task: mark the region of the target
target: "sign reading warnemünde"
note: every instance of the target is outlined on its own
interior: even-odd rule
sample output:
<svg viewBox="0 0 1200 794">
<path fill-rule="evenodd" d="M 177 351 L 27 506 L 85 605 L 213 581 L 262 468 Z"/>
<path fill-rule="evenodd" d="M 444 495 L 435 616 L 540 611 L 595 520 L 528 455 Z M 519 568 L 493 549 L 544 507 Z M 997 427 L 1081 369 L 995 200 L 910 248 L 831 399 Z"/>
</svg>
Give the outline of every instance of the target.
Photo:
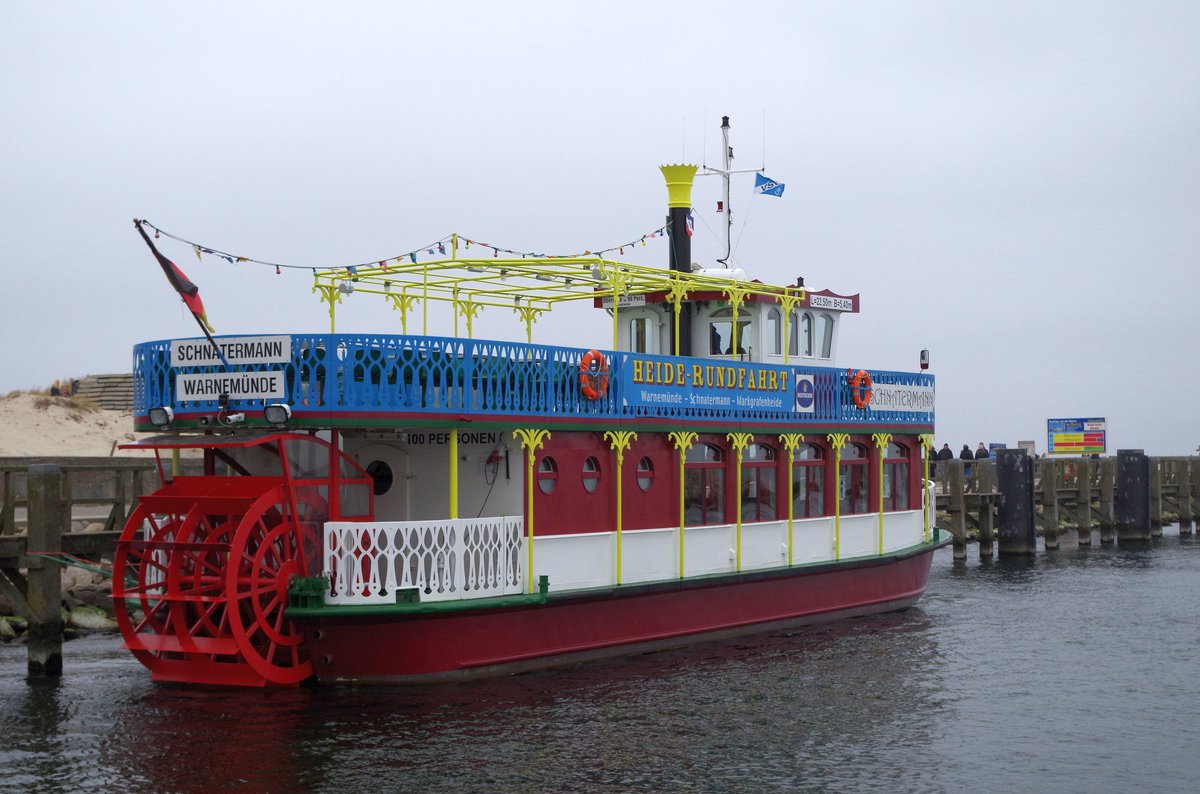
<svg viewBox="0 0 1200 794">
<path fill-rule="evenodd" d="M 933 412 L 935 392 L 933 387 L 924 386 L 880 384 L 876 383 L 873 387 L 869 406 L 872 411 L 904 411 Z"/>
<path fill-rule="evenodd" d="M 217 347 L 230 365 L 285 363 L 291 361 L 291 336 L 246 336 L 217 340 Z M 170 361 L 171 367 L 215 365 L 223 363 L 211 343 L 206 339 L 180 339 L 171 341 Z"/>
<path fill-rule="evenodd" d="M 225 394 L 231 399 L 283 399 L 286 395 L 286 382 L 285 373 L 281 370 L 274 371 L 229 372 L 191 374 L 180 373 L 176 375 L 175 389 L 176 401 L 189 401 L 213 400 Z"/>
</svg>

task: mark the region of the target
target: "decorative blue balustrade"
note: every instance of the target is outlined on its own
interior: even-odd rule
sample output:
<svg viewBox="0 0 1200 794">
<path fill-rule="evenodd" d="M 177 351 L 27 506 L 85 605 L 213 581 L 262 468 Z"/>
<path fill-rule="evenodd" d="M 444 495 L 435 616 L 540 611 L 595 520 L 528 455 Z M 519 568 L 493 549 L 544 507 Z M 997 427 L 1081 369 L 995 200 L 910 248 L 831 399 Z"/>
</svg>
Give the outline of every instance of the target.
<svg viewBox="0 0 1200 794">
<path fill-rule="evenodd" d="M 603 351 L 609 366 L 608 388 L 597 400 L 588 399 L 581 390 L 580 364 L 586 349 L 472 339 L 366 334 L 298 334 L 276 337 L 217 337 L 218 344 L 229 346 L 228 367 L 208 356 L 177 355 L 172 367 L 172 340 L 143 343 L 134 348 L 134 397 L 136 414 L 144 417 L 150 407 L 171 406 L 177 415 L 216 413 L 220 408 L 218 390 L 227 393 L 229 411 L 255 411 L 265 403 L 286 402 L 297 417 L 382 419 L 397 414 L 544 417 L 548 419 L 590 418 L 660 418 L 678 423 L 691 420 L 771 423 L 933 425 L 933 377 L 925 374 L 870 370 L 875 392 L 867 409 L 855 407 L 846 370 L 798 364 L 783 366 L 733 360 L 663 356 Z M 281 340 L 283 355 L 238 357 L 240 340 Z M 176 340 L 175 345 L 211 349 L 204 340 Z"/>
</svg>

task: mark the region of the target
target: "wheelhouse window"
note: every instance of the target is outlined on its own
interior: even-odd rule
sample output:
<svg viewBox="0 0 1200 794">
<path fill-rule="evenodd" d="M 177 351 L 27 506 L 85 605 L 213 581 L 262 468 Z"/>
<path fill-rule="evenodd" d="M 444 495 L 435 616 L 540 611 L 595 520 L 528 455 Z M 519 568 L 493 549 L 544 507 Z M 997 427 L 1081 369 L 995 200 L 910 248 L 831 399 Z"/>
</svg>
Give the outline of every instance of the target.
<svg viewBox="0 0 1200 794">
<path fill-rule="evenodd" d="M 851 443 L 842 448 L 839 475 L 839 486 L 840 514 L 845 515 L 869 512 L 868 501 L 869 478 L 868 463 L 868 449 L 861 444 Z"/>
<path fill-rule="evenodd" d="M 685 458 L 684 507 L 686 525 L 716 524 L 725 523 L 724 467 L 724 452 L 718 447 L 708 444 L 697 444 L 688 450 Z"/>
<path fill-rule="evenodd" d="M 813 336 L 813 316 L 805 311 L 800 317 L 800 334 L 801 354 L 810 357 L 814 355 Z"/>
<path fill-rule="evenodd" d="M 823 450 L 814 444 L 804 443 L 796 448 L 793 472 L 793 516 L 797 518 L 814 517 L 825 515 L 824 456 Z"/>
<path fill-rule="evenodd" d="M 746 522 L 775 520 L 777 499 L 776 486 L 775 450 L 767 445 L 756 443 L 750 445 L 743 451 L 742 470 L 741 521 Z"/>
<path fill-rule="evenodd" d="M 888 443 L 884 460 L 882 489 L 884 505 L 884 510 L 892 511 L 905 510 L 909 509 L 909 447 L 895 443 Z"/>
<path fill-rule="evenodd" d="M 778 356 L 783 355 L 783 313 L 777 308 L 771 308 L 768 313 L 767 324 L 767 331 L 770 348 L 770 354 Z"/>
<path fill-rule="evenodd" d="M 654 353 L 659 352 L 653 346 L 653 323 L 652 318 L 645 316 L 631 318 L 629 324 L 630 340 L 629 344 L 631 352 L 646 353 Z"/>
<path fill-rule="evenodd" d="M 556 462 L 552 457 L 546 456 L 539 461 L 536 475 L 538 487 L 543 494 L 550 494 L 555 490 L 558 478 L 558 468 Z"/>
<path fill-rule="evenodd" d="M 821 358 L 831 358 L 832 354 L 832 350 L 834 329 L 834 321 L 832 315 L 823 313 L 820 317 Z"/>
<path fill-rule="evenodd" d="M 747 351 L 750 340 L 749 335 L 751 328 L 751 318 L 749 313 L 745 311 L 739 311 L 737 323 L 738 345 L 738 350 L 733 350 L 733 318 L 732 309 L 727 308 L 716 311 L 711 316 L 709 324 L 710 355 L 726 355 L 743 354 Z"/>
</svg>

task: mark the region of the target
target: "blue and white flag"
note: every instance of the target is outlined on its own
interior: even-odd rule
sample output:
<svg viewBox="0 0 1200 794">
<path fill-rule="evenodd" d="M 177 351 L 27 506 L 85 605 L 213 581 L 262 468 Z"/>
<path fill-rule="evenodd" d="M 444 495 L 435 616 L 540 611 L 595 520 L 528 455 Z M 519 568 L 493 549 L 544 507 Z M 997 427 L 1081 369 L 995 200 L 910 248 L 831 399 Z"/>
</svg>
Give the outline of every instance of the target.
<svg viewBox="0 0 1200 794">
<path fill-rule="evenodd" d="M 785 188 L 784 183 L 779 183 L 767 177 L 761 173 L 756 173 L 756 178 L 754 190 L 756 194 L 768 195 L 781 197 Z"/>
</svg>

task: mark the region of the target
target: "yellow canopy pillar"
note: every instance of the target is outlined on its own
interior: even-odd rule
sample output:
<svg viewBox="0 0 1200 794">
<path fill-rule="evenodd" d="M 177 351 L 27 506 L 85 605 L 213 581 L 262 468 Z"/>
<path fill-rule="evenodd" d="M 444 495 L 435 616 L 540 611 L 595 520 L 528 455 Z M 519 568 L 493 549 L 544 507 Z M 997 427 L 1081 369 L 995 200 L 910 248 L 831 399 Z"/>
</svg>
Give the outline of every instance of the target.
<svg viewBox="0 0 1200 794">
<path fill-rule="evenodd" d="M 788 492 L 787 497 L 788 511 L 788 521 L 787 562 L 790 567 L 793 563 L 793 550 L 794 546 L 793 539 L 794 511 L 794 470 L 795 452 L 799 445 L 805 438 L 803 434 L 780 434 L 779 439 L 788 451 Z"/>
<path fill-rule="evenodd" d="M 741 518 L 742 506 L 741 500 L 742 480 L 742 468 L 743 454 L 745 450 L 753 440 L 753 434 L 747 433 L 730 433 L 726 437 L 736 453 L 736 481 L 735 504 L 736 525 L 735 546 L 735 570 L 740 572 L 742 568 L 742 522 Z"/>
<path fill-rule="evenodd" d="M 616 504 L 616 548 L 615 581 L 618 586 L 622 583 L 622 538 L 623 516 L 623 468 L 624 452 L 637 437 L 636 431 L 606 431 L 603 435 L 617 455 Z"/>
<path fill-rule="evenodd" d="M 826 436 L 834 452 L 834 478 L 833 489 L 835 505 L 834 540 L 834 560 L 840 559 L 840 508 L 841 504 L 840 471 L 841 451 L 850 438 L 849 434 L 841 433 L 836 433 Z"/>
<path fill-rule="evenodd" d="M 533 501 L 536 451 L 542 447 L 545 439 L 550 436 L 550 431 L 544 429 L 528 428 L 520 428 L 513 431 L 514 438 L 519 442 L 526 453 L 527 519 L 527 593 L 534 593 L 534 508 Z"/>
<path fill-rule="evenodd" d="M 330 320 L 330 334 L 335 333 L 335 305 L 342 301 L 343 292 L 341 286 L 337 284 L 323 284 L 318 282 L 313 285 L 312 292 L 320 294 L 321 300 L 328 303 L 328 312 Z"/>
<path fill-rule="evenodd" d="M 668 437 L 672 440 L 679 456 L 679 534 L 678 551 L 679 557 L 678 564 L 679 578 L 684 578 L 685 572 L 685 526 L 686 522 L 685 507 L 685 489 L 686 457 L 688 449 L 698 440 L 698 434 L 691 431 L 673 431 L 668 433 Z"/>
</svg>

